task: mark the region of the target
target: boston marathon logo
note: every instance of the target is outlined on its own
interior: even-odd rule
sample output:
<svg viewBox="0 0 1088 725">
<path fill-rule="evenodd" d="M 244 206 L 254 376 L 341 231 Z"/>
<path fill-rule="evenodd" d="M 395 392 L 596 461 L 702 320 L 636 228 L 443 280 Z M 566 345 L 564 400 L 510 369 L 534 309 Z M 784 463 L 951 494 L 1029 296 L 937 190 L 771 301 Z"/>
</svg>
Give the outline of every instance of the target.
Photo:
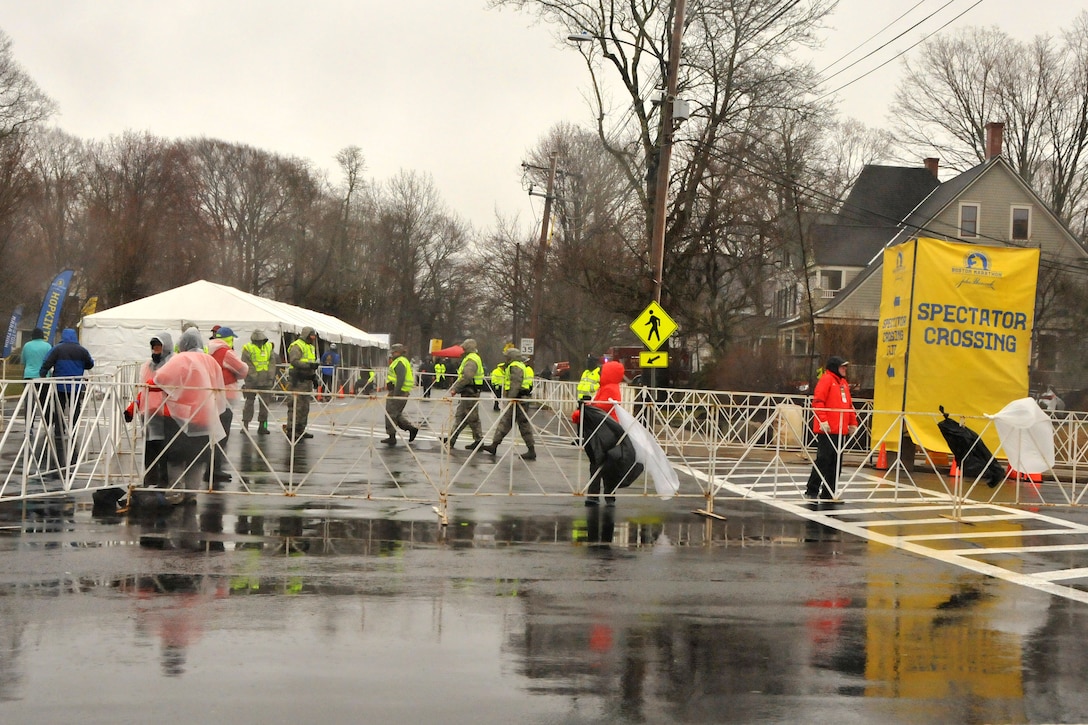
<svg viewBox="0 0 1088 725">
<path fill-rule="evenodd" d="M 993 270 L 989 256 L 982 252 L 974 251 L 965 255 L 963 265 L 958 267 L 954 265 L 951 269 L 952 274 L 962 277 L 954 286 L 973 285 L 984 286 L 993 289 L 995 285 L 995 280 L 1004 277 L 1002 272 Z"/>
</svg>

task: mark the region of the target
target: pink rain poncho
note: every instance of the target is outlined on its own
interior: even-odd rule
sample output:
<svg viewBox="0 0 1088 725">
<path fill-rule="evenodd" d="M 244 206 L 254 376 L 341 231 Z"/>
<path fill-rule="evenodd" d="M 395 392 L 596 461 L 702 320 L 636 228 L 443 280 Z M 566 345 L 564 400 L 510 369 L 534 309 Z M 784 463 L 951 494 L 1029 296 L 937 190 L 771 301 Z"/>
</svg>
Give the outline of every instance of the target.
<svg viewBox="0 0 1088 725">
<path fill-rule="evenodd" d="M 166 393 L 169 414 L 187 436 L 209 436 L 212 441 L 220 441 L 226 434 L 218 417 L 227 407 L 224 381 L 221 367 L 211 356 L 203 351 L 203 342 L 195 328 L 182 333 L 177 352 L 154 374 L 154 383 Z"/>
</svg>

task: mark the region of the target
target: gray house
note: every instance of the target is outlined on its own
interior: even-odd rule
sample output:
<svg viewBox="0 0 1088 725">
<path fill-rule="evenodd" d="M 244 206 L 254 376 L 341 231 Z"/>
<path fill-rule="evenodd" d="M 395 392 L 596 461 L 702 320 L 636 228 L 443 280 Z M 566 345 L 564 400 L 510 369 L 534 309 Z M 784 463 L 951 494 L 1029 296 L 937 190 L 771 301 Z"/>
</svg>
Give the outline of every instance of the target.
<svg viewBox="0 0 1088 725">
<path fill-rule="evenodd" d="M 810 228 L 811 257 L 809 283 L 812 297 L 811 312 L 777 305 L 780 296 L 793 299 L 800 308 L 806 301 L 801 284 L 775 294 L 780 342 L 806 376 L 813 372 L 805 369 L 832 352 L 848 355 L 854 364 L 854 377 L 864 388 L 871 387 L 882 280 L 882 249 L 920 236 L 995 246 L 1023 246 L 1041 248 L 1043 259 L 1037 298 L 1036 332 L 1033 348 L 1033 385 L 1052 384 L 1065 390 L 1081 386 L 1078 376 L 1084 359 L 1070 342 L 1068 310 L 1052 299 L 1063 274 L 1088 261 L 1088 248 L 1069 231 L 1001 155 L 1003 123 L 987 124 L 987 160 L 941 184 L 937 178 L 938 160 L 928 158 L 923 169 L 877 166 L 865 168 L 836 218 Z"/>
</svg>

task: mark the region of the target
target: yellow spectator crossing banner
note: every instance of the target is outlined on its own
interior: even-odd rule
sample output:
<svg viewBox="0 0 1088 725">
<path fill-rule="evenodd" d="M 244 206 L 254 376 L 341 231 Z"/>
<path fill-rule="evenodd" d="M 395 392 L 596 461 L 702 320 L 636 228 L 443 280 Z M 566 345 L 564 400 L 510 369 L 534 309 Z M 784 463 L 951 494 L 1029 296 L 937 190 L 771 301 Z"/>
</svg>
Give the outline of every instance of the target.
<svg viewBox="0 0 1088 725">
<path fill-rule="evenodd" d="M 895 411 L 907 412 L 908 431 L 915 442 L 932 451 L 949 451 L 936 425 L 936 416 L 941 405 L 952 416 L 980 416 L 998 413 L 1008 402 L 1028 395 L 1028 376 L 1039 260 L 1039 249 L 987 246 L 921 238 L 885 249 L 875 371 L 874 410 L 872 439 L 886 441 L 889 449 L 898 450 L 899 437 Z M 992 451 L 999 444 L 992 425 L 982 436 Z"/>
</svg>

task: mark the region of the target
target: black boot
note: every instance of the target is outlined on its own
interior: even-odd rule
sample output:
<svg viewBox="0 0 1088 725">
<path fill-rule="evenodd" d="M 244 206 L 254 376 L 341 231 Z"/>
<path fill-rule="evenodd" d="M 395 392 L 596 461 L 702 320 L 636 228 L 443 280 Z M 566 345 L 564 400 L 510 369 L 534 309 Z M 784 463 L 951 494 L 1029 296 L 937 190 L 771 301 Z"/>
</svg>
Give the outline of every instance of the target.
<svg viewBox="0 0 1088 725">
<path fill-rule="evenodd" d="M 390 446 L 394 446 L 396 443 L 396 439 L 395 435 L 381 440 L 380 442 L 386 445 Z"/>
<path fill-rule="evenodd" d="M 535 445 L 528 445 L 526 453 L 521 454 L 521 459 L 527 461 L 536 460 L 537 456 L 535 450 Z"/>
<path fill-rule="evenodd" d="M 471 451 L 477 449 L 483 445 L 483 439 L 478 439 L 480 440 L 475 440 L 471 443 L 465 446 L 465 450 Z"/>
<path fill-rule="evenodd" d="M 479 450 L 485 451 L 493 456 L 497 455 L 497 443 L 493 443 L 488 445 L 481 445 Z"/>
<path fill-rule="evenodd" d="M 410 443 L 414 441 L 418 434 L 420 428 L 413 426 L 408 429 L 409 435 L 408 442 Z"/>
</svg>

